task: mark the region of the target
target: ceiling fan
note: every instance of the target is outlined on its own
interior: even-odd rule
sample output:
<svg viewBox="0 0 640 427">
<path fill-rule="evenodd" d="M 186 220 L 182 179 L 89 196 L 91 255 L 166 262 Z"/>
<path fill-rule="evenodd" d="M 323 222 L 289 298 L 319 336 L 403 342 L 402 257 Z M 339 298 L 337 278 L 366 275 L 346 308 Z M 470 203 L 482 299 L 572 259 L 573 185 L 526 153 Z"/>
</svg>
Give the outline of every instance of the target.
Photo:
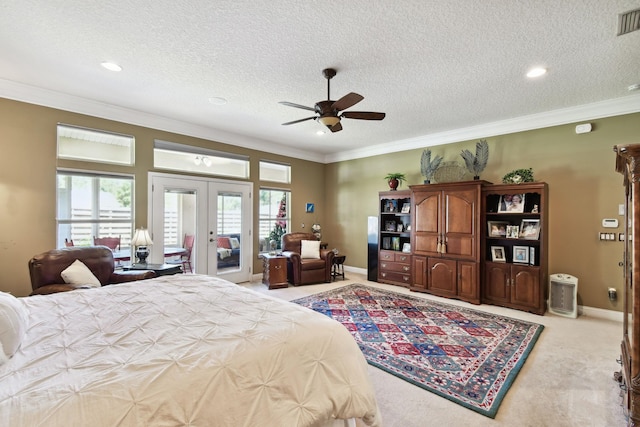
<svg viewBox="0 0 640 427">
<path fill-rule="evenodd" d="M 333 133 L 342 130 L 341 119 L 345 118 L 365 120 L 381 120 L 385 118 L 385 113 L 375 112 L 353 111 L 341 111 L 351 107 L 364 99 L 364 97 L 354 92 L 349 93 L 336 101 L 331 100 L 330 95 L 330 81 L 336 74 L 336 70 L 331 68 L 323 69 L 323 74 L 327 81 L 327 100 L 317 102 L 313 108 L 281 100 L 280 104 L 312 111 L 317 115 L 284 123 L 282 125 L 290 125 L 313 119 L 328 127 Z"/>
</svg>

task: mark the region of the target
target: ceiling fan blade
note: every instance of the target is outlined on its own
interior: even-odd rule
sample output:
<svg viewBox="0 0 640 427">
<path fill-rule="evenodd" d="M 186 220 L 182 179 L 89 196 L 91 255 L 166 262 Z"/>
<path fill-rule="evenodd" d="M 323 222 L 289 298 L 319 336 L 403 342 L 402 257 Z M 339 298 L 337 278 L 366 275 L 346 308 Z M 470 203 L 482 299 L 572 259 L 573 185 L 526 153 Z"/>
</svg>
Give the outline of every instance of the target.
<svg viewBox="0 0 640 427">
<path fill-rule="evenodd" d="M 315 117 L 317 116 L 313 116 L 309 117 L 297 120 L 284 123 L 281 124 L 283 125 L 289 125 L 298 123 L 309 120 L 317 118 Z"/>
<path fill-rule="evenodd" d="M 315 108 L 309 107 L 294 103 L 283 101 L 280 102 L 280 104 L 292 107 L 308 110 L 313 111 L 315 111 Z"/>
<path fill-rule="evenodd" d="M 330 132 L 334 132 L 334 133 L 342 130 L 343 129 L 341 123 L 339 122 L 333 126 L 329 128 L 332 131 Z"/>
<path fill-rule="evenodd" d="M 371 120 L 383 120 L 385 117 L 385 113 L 375 112 L 360 112 L 352 111 L 350 112 L 344 112 L 339 116 L 352 119 Z"/>
<path fill-rule="evenodd" d="M 333 103 L 332 105 L 332 109 L 339 111 L 346 109 L 356 104 L 365 98 L 357 93 L 351 92 Z"/>
</svg>

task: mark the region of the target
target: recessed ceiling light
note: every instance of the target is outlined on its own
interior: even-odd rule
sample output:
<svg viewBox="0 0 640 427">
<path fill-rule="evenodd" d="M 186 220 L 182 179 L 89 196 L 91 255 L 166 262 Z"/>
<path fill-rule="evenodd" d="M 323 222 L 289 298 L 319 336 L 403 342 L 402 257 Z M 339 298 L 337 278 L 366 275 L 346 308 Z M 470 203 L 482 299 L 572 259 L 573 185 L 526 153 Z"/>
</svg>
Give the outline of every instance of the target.
<svg viewBox="0 0 640 427">
<path fill-rule="evenodd" d="M 319 130 L 315 132 L 317 133 L 315 134 L 320 135 L 324 135 L 326 132 L 322 130 Z"/>
<path fill-rule="evenodd" d="M 546 68 L 538 67 L 530 69 L 527 73 L 526 76 L 530 78 L 534 78 L 539 77 L 545 74 L 546 74 L 547 70 Z"/>
<path fill-rule="evenodd" d="M 220 97 L 212 97 L 208 98 L 209 103 L 210 103 L 214 105 L 223 105 L 227 104 L 228 101 L 224 98 Z"/>
<path fill-rule="evenodd" d="M 106 61 L 101 63 L 101 65 L 106 69 L 112 71 L 118 72 L 122 70 L 122 67 L 115 63 Z"/>
</svg>

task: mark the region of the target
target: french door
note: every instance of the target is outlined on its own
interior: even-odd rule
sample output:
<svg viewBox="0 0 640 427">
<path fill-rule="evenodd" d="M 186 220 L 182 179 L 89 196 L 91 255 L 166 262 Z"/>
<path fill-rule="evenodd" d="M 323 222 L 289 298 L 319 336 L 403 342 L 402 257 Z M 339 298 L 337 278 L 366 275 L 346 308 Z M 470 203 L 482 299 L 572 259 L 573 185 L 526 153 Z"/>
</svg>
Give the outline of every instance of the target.
<svg viewBox="0 0 640 427">
<path fill-rule="evenodd" d="M 247 281 L 251 279 L 252 241 L 252 183 L 215 179 L 156 173 L 149 173 L 149 180 L 149 221 L 153 242 L 149 259 L 153 263 L 161 263 L 171 260 L 163 254 L 174 251 L 165 249 L 183 247 L 185 236 L 195 235 L 190 261 L 192 272 L 202 274 L 219 276 L 236 283 Z"/>
</svg>

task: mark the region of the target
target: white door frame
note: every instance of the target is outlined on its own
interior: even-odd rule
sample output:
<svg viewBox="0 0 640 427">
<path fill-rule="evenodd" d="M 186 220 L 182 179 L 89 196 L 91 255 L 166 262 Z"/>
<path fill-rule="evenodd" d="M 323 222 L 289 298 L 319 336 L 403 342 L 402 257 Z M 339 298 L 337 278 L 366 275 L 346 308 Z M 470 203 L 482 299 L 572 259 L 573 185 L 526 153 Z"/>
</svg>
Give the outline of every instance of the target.
<svg viewBox="0 0 640 427">
<path fill-rule="evenodd" d="M 236 283 L 250 280 L 252 272 L 252 256 L 253 252 L 252 237 L 253 218 L 252 207 L 253 182 L 249 182 L 153 172 L 148 172 L 148 226 L 155 244 L 150 249 L 149 262 L 161 264 L 164 260 L 163 248 L 164 236 L 164 197 L 154 197 L 154 195 L 164 194 L 164 188 L 182 189 L 196 192 L 196 239 L 194 245 L 195 258 L 193 264 L 195 268 L 194 273 L 213 275 L 218 275 L 217 266 L 217 239 L 211 237 L 217 235 L 217 197 L 213 197 L 219 189 L 232 190 L 243 194 L 243 221 L 241 237 L 241 268 L 232 272 L 222 272 L 219 276 Z M 158 185 L 158 193 L 154 193 L 154 184 Z"/>
</svg>

